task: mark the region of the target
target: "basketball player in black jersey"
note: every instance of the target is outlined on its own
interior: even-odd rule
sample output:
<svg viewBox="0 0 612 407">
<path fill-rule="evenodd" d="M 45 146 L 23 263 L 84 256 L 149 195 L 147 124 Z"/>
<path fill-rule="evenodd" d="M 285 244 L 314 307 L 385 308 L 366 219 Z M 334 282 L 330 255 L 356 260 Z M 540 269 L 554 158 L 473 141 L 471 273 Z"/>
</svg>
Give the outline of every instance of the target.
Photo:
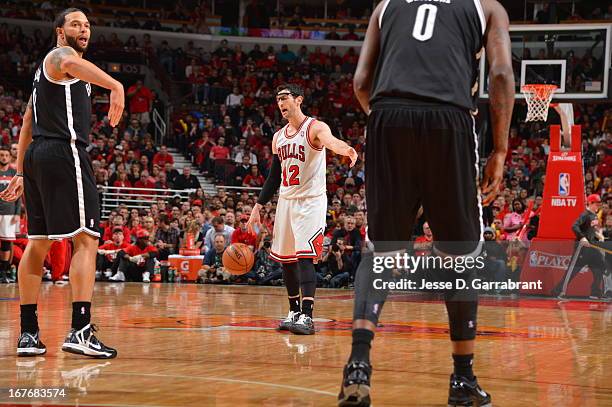
<svg viewBox="0 0 612 407">
<path fill-rule="evenodd" d="M 338 402 L 339 406 L 370 406 L 370 368 L 369 351 L 386 293 L 372 291 L 373 256 L 399 253 L 406 248 L 401 242 L 410 240 L 417 212 L 421 204 L 434 236 L 434 252 L 443 257 L 471 257 L 479 255 L 483 240 L 482 207 L 494 199 L 501 181 L 507 149 L 507 140 L 514 101 L 514 84 L 507 13 L 496 0 L 384 0 L 376 8 L 370 20 L 354 79 L 354 89 L 361 106 L 368 115 L 366 158 L 366 172 L 368 235 L 374 246 L 374 254 L 364 258 L 357 271 L 353 331 L 352 352 L 346 366 Z M 480 388 L 472 371 L 478 297 L 472 291 L 458 298 L 459 293 L 448 290 L 445 295 L 455 372 L 451 376 L 448 402 L 449 406 L 491 405 L 491 397 Z M 490 65 L 489 87 L 494 149 L 486 164 L 479 191 L 478 152 L 473 117 L 476 107 L 478 68 L 483 46 Z"/>
<path fill-rule="evenodd" d="M 91 83 L 110 90 L 110 107 L 108 115 L 111 126 L 117 126 L 122 114 L 124 105 L 124 86 L 96 66 L 82 58 L 90 40 L 90 24 L 85 14 L 80 9 L 70 8 L 60 13 L 55 20 L 56 47 L 48 53 L 34 75 L 33 92 L 28 104 L 20 134 L 16 174 L 5 191 L 0 194 L 0 199 L 11 201 L 18 199 L 23 192 L 27 209 L 29 242 L 19 265 L 19 282 L 21 309 L 21 333 L 16 351 L 19 356 L 34 356 L 44 354 L 46 349 L 40 338 L 37 316 L 37 302 L 43 262 L 54 239 L 72 238 L 74 247 L 70 270 L 70 281 L 72 288 L 72 327 L 62 347 L 63 351 L 98 358 L 114 358 L 118 352 L 99 341 L 94 334 L 95 328 L 90 321 L 90 312 L 95 276 L 95 265 L 99 234 L 99 202 L 93 170 L 86 149 L 90 132 Z"/>
</svg>

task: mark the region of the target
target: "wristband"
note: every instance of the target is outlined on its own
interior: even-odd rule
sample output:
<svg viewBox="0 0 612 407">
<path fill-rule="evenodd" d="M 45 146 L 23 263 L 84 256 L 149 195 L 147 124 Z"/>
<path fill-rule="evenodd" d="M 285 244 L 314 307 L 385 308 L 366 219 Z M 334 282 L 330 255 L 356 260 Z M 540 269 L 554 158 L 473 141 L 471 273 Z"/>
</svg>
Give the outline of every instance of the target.
<svg viewBox="0 0 612 407">
<path fill-rule="evenodd" d="M 17 172 L 16 171 L 15 176 L 19 177 L 23 177 L 23 175 L 24 177 L 23 172 Z"/>
</svg>

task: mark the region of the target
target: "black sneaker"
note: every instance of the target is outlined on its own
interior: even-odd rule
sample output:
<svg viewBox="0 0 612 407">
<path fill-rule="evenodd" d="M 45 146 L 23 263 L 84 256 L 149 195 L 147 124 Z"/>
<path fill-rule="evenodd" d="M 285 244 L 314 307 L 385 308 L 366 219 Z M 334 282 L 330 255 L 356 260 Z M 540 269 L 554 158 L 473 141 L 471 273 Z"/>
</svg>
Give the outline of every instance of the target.
<svg viewBox="0 0 612 407">
<path fill-rule="evenodd" d="M 5 271 L 3 270 L 1 271 L 0 272 L 0 283 L 4 284 L 8 284 L 13 282 L 10 277 L 9 271 Z"/>
<path fill-rule="evenodd" d="M 491 407 L 491 396 L 487 393 L 478 385 L 476 377 L 471 381 L 464 377 L 456 376 L 453 373 L 450 377 L 450 381 L 448 403 L 448 407 L 470 407 L 474 406 L 483 407 Z"/>
<path fill-rule="evenodd" d="M 306 314 L 300 313 L 297 319 L 294 324 L 290 328 L 290 332 L 295 334 L 306 335 L 311 335 L 315 333 L 314 324 L 311 317 L 307 316 Z"/>
<path fill-rule="evenodd" d="M 76 354 L 88 356 L 100 359 L 110 359 L 117 356 L 117 352 L 115 349 L 105 346 L 94 334 L 97 330 L 95 325 L 89 324 L 80 330 L 71 329 L 62 347 L 63 351 Z"/>
<path fill-rule="evenodd" d="M 280 330 L 285 330 L 290 331 L 292 326 L 293 326 L 298 319 L 300 315 L 300 312 L 289 311 L 289 312 L 286 318 L 281 321 L 278 328 Z"/>
<path fill-rule="evenodd" d="M 17 356 L 35 356 L 42 355 L 46 353 L 46 347 L 42 342 L 39 337 L 39 331 L 34 334 L 25 332 L 21 334 L 18 341 L 17 352 Z"/>
<path fill-rule="evenodd" d="M 345 365 L 343 373 L 343 381 L 340 393 L 338 396 L 338 406 L 343 407 L 367 407 L 371 405 L 370 394 L 370 379 L 372 372 L 372 368 L 369 363 L 361 361 L 354 361 Z"/>
</svg>

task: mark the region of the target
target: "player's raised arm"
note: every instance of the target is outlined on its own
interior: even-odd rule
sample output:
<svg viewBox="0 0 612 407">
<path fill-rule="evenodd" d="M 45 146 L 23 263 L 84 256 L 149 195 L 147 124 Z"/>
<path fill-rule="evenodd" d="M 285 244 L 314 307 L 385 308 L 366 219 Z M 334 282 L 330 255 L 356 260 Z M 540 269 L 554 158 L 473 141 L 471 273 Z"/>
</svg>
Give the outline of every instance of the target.
<svg viewBox="0 0 612 407">
<path fill-rule="evenodd" d="M 23 164 L 25 152 L 32 140 L 32 97 L 30 97 L 23 119 L 20 131 L 18 145 L 16 168 L 17 173 L 12 179 L 6 189 L 0 193 L 0 199 L 11 202 L 16 200 L 23 194 Z"/>
<path fill-rule="evenodd" d="M 253 224 L 257 225 L 261 224 L 260 215 L 260 211 L 261 207 L 270 201 L 279 188 L 281 183 L 281 164 L 276 147 L 277 133 L 273 136 L 272 146 L 273 158 L 271 168 L 263 186 L 257 201 L 253 208 L 249 219 L 247 223 L 247 227 L 249 231 L 253 232 Z"/>
<path fill-rule="evenodd" d="M 313 125 L 311 133 L 308 136 L 312 138 L 312 144 L 316 146 L 323 146 L 337 154 L 347 156 L 351 159 L 350 167 L 354 166 L 358 157 L 357 152 L 345 142 L 333 136 L 329 127 L 326 123 L 317 120 Z"/>
<path fill-rule="evenodd" d="M 484 196 L 483 204 L 487 205 L 494 200 L 503 177 L 503 166 L 507 153 L 509 131 L 514 103 L 514 76 L 512 67 L 511 48 L 509 33 L 509 20 L 505 9 L 495 0 L 481 0 L 487 20 L 487 30 L 485 34 L 485 43 L 486 55 L 490 66 L 489 73 L 489 86 L 491 118 L 494 143 L 494 149 L 487 163 L 481 185 L 482 192 Z"/>
<path fill-rule="evenodd" d="M 372 85 L 380 48 L 380 32 L 379 17 L 381 14 L 381 9 L 387 3 L 383 0 L 375 9 L 371 16 L 361 50 L 353 80 L 353 84 L 355 95 L 364 111 L 369 115 L 370 111 L 369 102 Z"/>
<path fill-rule="evenodd" d="M 46 61 L 45 68 L 49 76 L 53 79 L 64 80 L 66 75 L 91 83 L 110 90 L 110 106 L 108 114 L 111 126 L 116 126 L 121 118 L 125 102 L 125 98 L 123 85 L 98 67 L 92 63 L 80 57 L 79 55 L 72 47 L 64 46 L 56 49 L 50 53 Z"/>
</svg>

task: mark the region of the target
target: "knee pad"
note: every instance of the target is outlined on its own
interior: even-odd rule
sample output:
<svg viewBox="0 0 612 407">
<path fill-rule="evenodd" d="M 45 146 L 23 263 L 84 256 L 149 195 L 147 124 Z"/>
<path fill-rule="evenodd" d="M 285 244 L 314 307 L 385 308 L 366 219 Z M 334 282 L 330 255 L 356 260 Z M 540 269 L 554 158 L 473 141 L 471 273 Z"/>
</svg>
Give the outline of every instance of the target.
<svg viewBox="0 0 612 407">
<path fill-rule="evenodd" d="M 10 241 L 2 240 L 0 244 L 0 251 L 10 251 L 12 247 L 12 242 Z"/>
<path fill-rule="evenodd" d="M 379 274 L 374 272 L 374 262 L 372 252 L 367 252 L 362 254 L 362 258 L 355 275 L 355 294 L 353 320 L 364 319 L 377 325 L 385 301 L 388 294 L 388 289 L 375 289 L 374 279 L 381 279 L 384 281 L 390 281 L 390 271 L 386 270 Z"/>
<path fill-rule="evenodd" d="M 471 340 L 475 339 L 476 334 L 478 301 L 446 301 L 446 306 L 448 314 L 451 341 L 456 341 Z"/>
</svg>

